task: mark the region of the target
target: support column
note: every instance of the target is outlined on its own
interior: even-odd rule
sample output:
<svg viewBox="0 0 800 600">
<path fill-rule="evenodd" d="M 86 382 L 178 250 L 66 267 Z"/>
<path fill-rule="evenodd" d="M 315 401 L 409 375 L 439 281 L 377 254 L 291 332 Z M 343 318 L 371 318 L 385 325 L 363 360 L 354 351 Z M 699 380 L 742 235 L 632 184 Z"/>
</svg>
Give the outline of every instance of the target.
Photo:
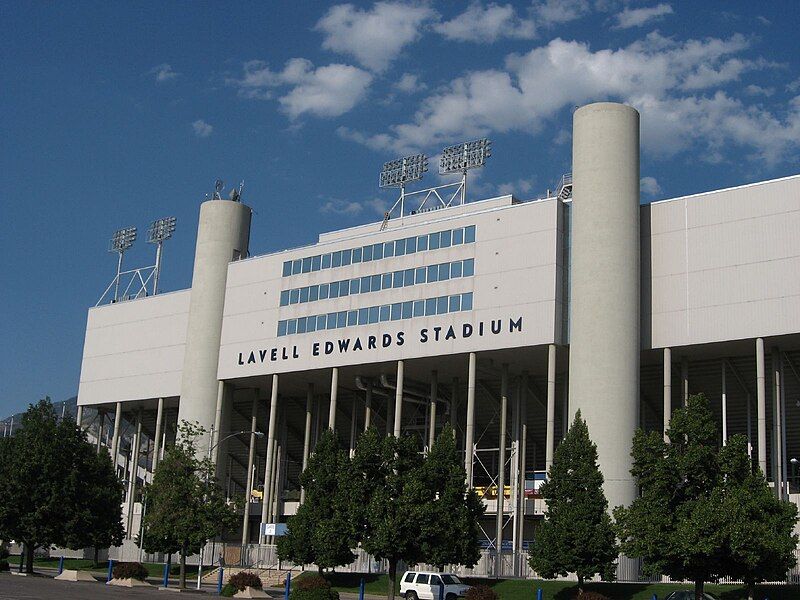
<svg viewBox="0 0 800 600">
<path fill-rule="evenodd" d="M 511 430 L 512 444 L 512 450 L 510 463 L 509 480 L 511 490 L 510 501 L 512 516 L 512 543 L 513 569 L 512 574 L 519 577 L 517 549 L 518 545 L 519 497 L 518 489 L 519 481 L 520 425 L 520 414 L 521 396 L 520 379 L 518 376 L 515 380 Z"/>
<path fill-rule="evenodd" d="M 726 377 L 726 361 L 723 359 L 721 367 L 721 384 L 722 388 L 721 399 L 722 434 L 722 442 L 723 446 L 727 445 L 727 441 L 728 437 L 727 432 L 727 400 Z"/>
<path fill-rule="evenodd" d="M 164 400 L 162 396 L 158 400 L 155 429 L 154 434 L 154 445 L 152 465 L 153 474 L 154 474 L 160 460 L 161 442 L 161 435 L 163 416 Z"/>
<path fill-rule="evenodd" d="M 519 466 L 519 472 L 518 495 L 517 501 L 519 505 L 518 531 L 517 535 L 518 545 L 516 552 L 521 553 L 523 549 L 524 535 L 525 509 L 525 486 L 527 443 L 527 417 L 528 395 L 528 376 L 527 372 L 523 372 L 521 382 L 521 403 L 519 419 L 520 423 Z"/>
<path fill-rule="evenodd" d="M 264 485 L 263 489 L 261 523 L 267 523 L 271 499 L 268 497 L 270 490 L 273 477 L 273 450 L 275 443 L 275 437 L 278 407 L 278 392 L 279 378 L 278 374 L 272 374 L 272 380 L 270 406 L 265 464 Z M 259 542 L 264 544 L 264 536 L 260 530 L 259 535 Z"/>
<path fill-rule="evenodd" d="M 99 454 L 102 446 L 102 442 L 103 432 L 105 425 L 105 418 L 106 414 L 104 410 L 100 409 L 102 410 L 98 410 L 98 431 L 96 445 L 96 453 Z"/>
<path fill-rule="evenodd" d="M 438 370 L 433 370 L 431 374 L 430 408 L 430 423 L 428 441 L 428 446 L 429 452 L 435 442 L 436 432 L 436 416 L 437 408 L 438 386 Z"/>
<path fill-rule="evenodd" d="M 767 472 L 766 431 L 766 406 L 765 373 L 764 342 L 763 338 L 756 338 L 756 359 L 757 381 L 757 424 L 758 446 L 758 456 L 759 466 L 766 479 Z"/>
<path fill-rule="evenodd" d="M 688 357 L 684 356 L 681 359 L 681 369 L 682 401 L 682 405 L 685 407 L 687 404 L 689 396 L 689 366 Z"/>
<path fill-rule="evenodd" d="M 330 400 L 328 425 L 329 429 L 335 430 L 336 413 L 337 407 L 338 385 L 338 367 L 333 367 L 332 370 L 331 379 Z"/>
<path fill-rule="evenodd" d="M 555 399 L 556 350 L 556 346 L 551 343 L 548 347 L 547 395 L 546 422 L 546 446 L 545 453 L 546 471 L 549 473 L 552 464 L 554 451 Z"/>
<path fill-rule="evenodd" d="M 372 403 L 373 389 L 371 379 L 367 384 L 365 399 L 365 409 L 364 428 L 365 432 L 371 425 L 372 414 L 373 410 L 372 407 Z"/>
<path fill-rule="evenodd" d="M 469 357 L 467 395 L 467 408 L 465 434 L 465 462 L 466 480 L 468 487 L 472 487 L 473 465 L 475 414 L 476 368 L 476 353 L 470 352 Z"/>
<path fill-rule="evenodd" d="M 250 521 L 251 495 L 253 487 L 253 480 L 254 476 L 253 469 L 256 447 L 256 435 L 258 407 L 258 387 L 254 391 L 253 401 L 251 409 L 251 425 L 249 443 L 246 484 L 244 512 L 243 516 L 242 541 L 243 546 L 249 543 L 249 529 Z"/>
<path fill-rule="evenodd" d="M 219 449 L 219 444 L 222 422 L 222 415 L 225 390 L 225 382 L 220 380 L 218 385 L 215 409 L 215 415 L 213 429 L 210 441 L 212 450 L 209 454 L 216 468 L 218 460 Z"/>
<path fill-rule="evenodd" d="M 302 460 L 302 472 L 306 469 L 310 452 L 311 426 L 312 428 L 314 385 L 313 383 L 309 383 L 307 388 L 306 409 L 304 435 L 304 442 Z M 305 499 L 305 488 L 301 487 L 300 503 L 302 504 Z"/>
<path fill-rule="evenodd" d="M 404 361 L 400 359 L 397 363 L 397 376 L 394 411 L 394 437 L 399 438 L 401 433 L 403 402 L 404 370 Z"/>
<path fill-rule="evenodd" d="M 133 512 L 136 490 L 136 484 L 138 471 L 139 453 L 141 443 L 142 421 L 142 410 L 139 408 L 136 418 L 136 428 L 132 450 L 132 459 L 130 465 L 130 469 L 128 485 L 128 491 L 126 535 L 126 539 L 132 539 L 133 535 L 131 530 L 133 521 Z"/>
<path fill-rule="evenodd" d="M 776 494 L 779 499 L 783 499 L 783 483 L 782 479 L 783 465 L 783 444 L 782 419 L 782 401 L 781 356 L 778 348 L 772 348 L 771 355 L 773 386 L 773 436 L 774 442 L 773 477 L 774 487 Z"/>
<path fill-rule="evenodd" d="M 111 448 L 111 457 L 115 472 L 116 472 L 117 459 L 122 413 L 122 402 L 116 402 L 114 426 Z"/>
<path fill-rule="evenodd" d="M 508 385 L 509 369 L 508 364 L 503 364 L 501 374 L 501 396 L 500 429 L 497 496 L 496 523 L 496 554 L 495 575 L 499 577 L 502 573 L 502 553 L 504 506 L 505 471 L 506 453 L 506 445 L 507 439 L 506 435 L 507 417 L 508 393 Z"/>
<path fill-rule="evenodd" d="M 669 442 L 667 433 L 672 412 L 671 371 L 672 358 L 671 357 L 671 348 L 665 347 L 663 350 L 663 433 L 665 442 Z"/>
<path fill-rule="evenodd" d="M 76 425 L 81 428 L 83 417 L 83 406 L 78 405 L 80 406 L 77 406 L 76 417 Z"/>
</svg>

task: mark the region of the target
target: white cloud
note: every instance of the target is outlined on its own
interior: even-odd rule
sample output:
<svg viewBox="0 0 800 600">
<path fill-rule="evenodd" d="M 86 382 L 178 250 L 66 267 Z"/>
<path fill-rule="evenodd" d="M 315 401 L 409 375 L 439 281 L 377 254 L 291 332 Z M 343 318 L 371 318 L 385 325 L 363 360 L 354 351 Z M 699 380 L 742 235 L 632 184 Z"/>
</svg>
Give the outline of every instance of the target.
<svg viewBox="0 0 800 600">
<path fill-rule="evenodd" d="M 528 195 L 533 189 L 534 180 L 530 178 L 522 178 L 512 182 L 502 183 L 497 186 L 497 191 L 498 195 L 502 195 L 513 194 L 518 195 L 523 194 Z"/>
<path fill-rule="evenodd" d="M 228 82 L 237 86 L 241 94 L 247 97 L 269 99 L 273 97 L 275 89 L 289 87 L 288 92 L 284 89 L 278 100 L 283 110 L 292 120 L 305 113 L 320 117 L 337 117 L 349 111 L 365 97 L 372 79 L 372 74 L 357 67 L 343 64 L 332 64 L 316 68 L 308 59 L 295 58 L 288 60 L 281 72 L 272 71 L 265 63 L 258 61 L 245 62 L 243 78 Z"/>
<path fill-rule="evenodd" d="M 198 119 L 192 123 L 192 129 L 195 135 L 200 138 L 205 138 L 210 136 L 213 131 L 213 126 L 208 123 L 202 119 Z"/>
<path fill-rule="evenodd" d="M 800 110 L 795 102 L 780 116 L 758 106 L 748 106 L 717 89 L 722 85 L 739 79 L 742 73 L 766 64 L 759 60 L 752 61 L 736 56 L 748 47 L 748 41 L 740 34 L 724 39 L 712 38 L 679 42 L 655 32 L 624 48 L 592 51 L 587 44 L 556 39 L 523 55 L 512 54 L 506 57 L 505 68 L 467 72 L 423 100 L 413 118 L 375 135 L 341 128 L 339 135 L 375 149 L 404 153 L 443 145 L 464 138 L 513 131 L 534 133 L 563 110 L 589 102 L 603 100 L 623 101 L 637 107 L 642 115 L 642 141 L 644 149 L 655 154 L 671 155 L 693 145 L 703 147 L 705 160 L 719 161 L 730 143 L 750 149 L 753 156 L 768 161 L 778 160 L 787 149 L 798 148 Z"/>
<path fill-rule="evenodd" d="M 550 26 L 557 25 L 579 19 L 587 15 L 591 12 L 591 7 L 588 0 L 545 0 L 534 5 L 534 11 L 538 17 L 540 23 L 546 26 Z"/>
<path fill-rule="evenodd" d="M 424 24 L 437 16 L 436 12 L 428 6 L 411 4 L 402 2 L 384 2 L 375 2 L 370 10 L 362 10 L 350 4 L 342 4 L 331 7 L 316 25 L 314 29 L 323 33 L 323 48 L 335 52 L 352 56 L 361 64 L 372 71 L 381 72 L 398 56 L 404 47 L 419 38 Z"/>
<path fill-rule="evenodd" d="M 159 83 L 171 80 L 177 77 L 179 74 L 172 69 L 171 65 L 164 63 L 155 67 L 148 72 L 148 74 L 154 75 L 156 82 L 160 82 Z"/>
<path fill-rule="evenodd" d="M 523 39 L 533 39 L 536 35 L 536 28 L 533 20 L 520 18 L 511 4 L 501 5 L 490 3 L 484 7 L 480 2 L 472 2 L 464 12 L 450 20 L 436 25 L 434 29 L 448 39 L 458 41 L 465 41 L 483 43 L 492 43 L 502 38 Z"/>
<path fill-rule="evenodd" d="M 746 87 L 745 91 L 748 95 L 755 96 L 764 96 L 768 97 L 773 95 L 775 90 L 771 87 L 767 88 L 757 85 L 751 84 Z"/>
<path fill-rule="evenodd" d="M 354 201 L 348 201 L 332 198 L 323 203 L 320 207 L 320 212 L 327 213 L 350 215 L 357 215 L 363 210 L 363 206 L 359 203 Z"/>
<path fill-rule="evenodd" d="M 662 189 L 658 182 L 654 177 L 647 176 L 640 179 L 640 189 L 641 193 L 649 197 L 652 197 L 662 192 Z"/>
<path fill-rule="evenodd" d="M 419 92 L 424 90 L 428 87 L 422 82 L 420 82 L 417 75 L 410 73 L 404 73 L 398 81 L 394 84 L 394 88 L 401 92 L 409 94 Z"/>
<path fill-rule="evenodd" d="M 800 91 L 800 78 L 798 78 L 786 85 L 786 90 L 793 93 Z"/>
<path fill-rule="evenodd" d="M 616 23 L 615 28 L 624 29 L 637 27 L 641 27 L 648 23 L 674 13 L 673 9 L 670 4 L 662 3 L 655 6 L 632 9 L 633 8 L 626 8 L 616 16 Z"/>
</svg>

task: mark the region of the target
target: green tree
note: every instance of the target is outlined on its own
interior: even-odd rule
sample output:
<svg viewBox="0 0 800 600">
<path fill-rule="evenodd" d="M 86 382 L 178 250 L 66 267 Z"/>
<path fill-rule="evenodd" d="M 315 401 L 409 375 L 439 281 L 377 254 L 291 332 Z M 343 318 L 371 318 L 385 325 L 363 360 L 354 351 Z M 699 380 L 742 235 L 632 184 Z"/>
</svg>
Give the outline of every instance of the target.
<svg viewBox="0 0 800 600">
<path fill-rule="evenodd" d="M 186 556 L 199 552 L 208 539 L 215 537 L 236 526 L 238 521 L 234 507 L 227 504 L 223 493 L 214 475 L 215 468 L 211 459 L 198 459 L 197 440 L 206 433 L 203 427 L 183 421 L 179 427 L 178 442 L 169 449 L 155 471 L 151 485 L 146 488 L 147 510 L 144 520 L 142 543 L 147 550 L 170 553 L 180 552 L 180 588 L 186 588 Z"/>
<path fill-rule="evenodd" d="M 637 479 L 641 494 L 628 508 L 620 507 L 615 510 L 623 552 L 629 555 L 643 558 L 645 572 L 654 575 L 666 574 L 677 580 L 686 579 L 694 582 L 696 598 L 701 599 L 705 582 L 716 580 L 726 572 L 726 534 L 723 496 L 720 487 L 724 479 L 718 441 L 717 427 L 707 399 L 702 394 L 689 397 L 686 407 L 674 411 L 668 432 L 669 443 L 665 441 L 661 433 L 637 431 L 633 443 L 633 466 L 631 473 Z"/>
<path fill-rule="evenodd" d="M 289 518 L 287 524 L 287 534 L 278 539 L 277 548 L 279 557 L 283 560 L 289 560 L 297 564 L 315 563 L 320 570 L 348 564 L 355 558 L 350 545 L 352 537 L 351 526 L 352 521 L 347 511 L 349 506 L 348 456 L 342 448 L 334 431 L 328 429 L 320 437 L 313 452 L 309 457 L 307 467 L 301 475 L 301 483 L 305 490 L 305 500 L 295 515 Z"/>
<path fill-rule="evenodd" d="M 466 485 L 466 474 L 450 425 L 446 425 L 433 444 L 422 466 L 420 475 L 426 488 L 427 497 L 420 507 L 420 522 L 422 531 L 420 537 L 421 553 L 425 562 L 436 565 L 442 570 L 448 563 L 473 567 L 480 558 L 480 547 L 478 541 L 481 534 L 479 520 L 486 508 L 475 491 Z"/>
<path fill-rule="evenodd" d="M 28 409 L 16 434 L 0 443 L 0 537 L 19 541 L 25 545 L 25 570 L 32 573 L 35 548 L 56 545 L 78 549 L 96 543 L 114 543 L 119 537 L 121 526 L 120 506 L 122 497 L 121 487 L 113 482 L 114 476 L 109 461 L 98 458 L 82 431 L 71 418 L 58 420 L 48 397 Z"/>
<path fill-rule="evenodd" d="M 608 503 L 602 488 L 603 476 L 599 469 L 596 445 L 590 439 L 587 425 L 578 411 L 568 433 L 556 450 L 547 480 L 540 490 L 547 503 L 547 514 L 538 530 L 530 561 L 531 568 L 547 579 L 576 572 L 579 588 L 582 594 L 585 579 L 600 573 L 604 580 L 612 580 L 615 575 L 615 563 L 618 553 L 615 534 L 608 510 Z"/>
</svg>

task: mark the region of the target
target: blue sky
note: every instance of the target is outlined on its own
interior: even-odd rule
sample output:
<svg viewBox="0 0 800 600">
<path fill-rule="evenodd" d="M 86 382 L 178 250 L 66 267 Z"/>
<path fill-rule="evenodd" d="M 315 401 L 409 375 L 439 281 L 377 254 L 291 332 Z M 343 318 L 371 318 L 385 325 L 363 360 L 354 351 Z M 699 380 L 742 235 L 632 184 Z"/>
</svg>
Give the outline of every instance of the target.
<svg viewBox="0 0 800 600">
<path fill-rule="evenodd" d="M 570 124 L 575 105 L 613 99 L 633 104 L 642 112 L 642 191 L 646 201 L 799 173 L 800 146 L 800 63 L 797 36 L 800 8 L 798 2 L 638 2 L 619 0 L 536 1 L 515 3 L 405 2 L 354 3 L 274 2 L 61 3 L 9 2 L 0 4 L 0 174 L 0 276 L 0 416 L 10 413 L 47 394 L 57 400 L 76 394 L 86 315 L 114 274 L 115 259 L 106 252 L 109 235 L 120 226 L 137 225 L 141 234 L 156 217 L 176 215 L 178 231 L 165 250 L 162 290 L 180 289 L 190 284 L 198 205 L 220 177 L 229 185 L 245 179 L 245 201 L 255 209 L 250 252 L 258 254 L 313 241 L 319 232 L 378 219 L 393 195 L 376 188 L 380 164 L 404 153 L 423 151 L 434 157 L 444 145 L 486 135 L 494 139 L 493 157 L 470 186 L 472 199 L 512 191 L 521 199 L 538 196 L 570 168 Z M 125 260 L 131 266 L 151 263 L 153 252 L 141 238 Z M 439 182 L 434 167 L 425 180 Z"/>
</svg>

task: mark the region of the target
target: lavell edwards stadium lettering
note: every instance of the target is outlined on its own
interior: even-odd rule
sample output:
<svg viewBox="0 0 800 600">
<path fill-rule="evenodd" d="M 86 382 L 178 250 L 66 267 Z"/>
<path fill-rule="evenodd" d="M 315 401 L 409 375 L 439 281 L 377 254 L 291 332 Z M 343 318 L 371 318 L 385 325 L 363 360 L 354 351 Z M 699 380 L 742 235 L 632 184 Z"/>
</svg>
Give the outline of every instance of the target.
<svg viewBox="0 0 800 600">
<path fill-rule="evenodd" d="M 333 341 L 313 342 L 311 351 L 313 356 L 329 355 L 335 352 L 341 354 L 365 350 L 375 350 L 392 346 L 402 346 L 406 339 L 406 331 L 398 331 L 394 335 L 390 333 L 344 338 Z M 424 343 L 446 341 L 468 338 L 472 336 L 497 335 L 503 332 L 504 324 L 502 319 L 493 319 L 488 324 L 482 320 L 476 325 L 464 322 L 461 327 L 451 326 L 424 327 L 419 330 L 419 342 Z M 238 365 L 252 364 L 281 361 L 301 358 L 298 347 L 294 345 L 238 353 Z M 509 318 L 507 324 L 507 333 L 521 333 L 523 329 L 523 319 L 521 315 L 518 319 Z"/>
</svg>

